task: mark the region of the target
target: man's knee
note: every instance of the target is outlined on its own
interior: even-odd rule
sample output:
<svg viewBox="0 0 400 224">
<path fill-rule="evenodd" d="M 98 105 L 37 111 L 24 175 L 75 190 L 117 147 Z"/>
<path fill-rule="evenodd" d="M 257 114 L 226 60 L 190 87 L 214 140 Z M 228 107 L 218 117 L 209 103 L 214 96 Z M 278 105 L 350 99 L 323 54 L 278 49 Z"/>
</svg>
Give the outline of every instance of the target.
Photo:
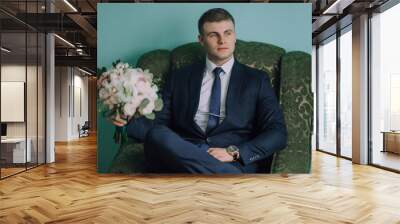
<svg viewBox="0 0 400 224">
<path fill-rule="evenodd" d="M 146 142 L 157 147 L 166 148 L 174 148 L 179 141 L 181 140 L 179 135 L 175 134 L 172 130 L 165 126 L 161 125 L 157 125 L 150 129 L 146 136 L 146 138 L 145 142 Z"/>
<path fill-rule="evenodd" d="M 158 125 L 159 126 L 155 126 L 149 130 L 146 136 L 145 143 L 144 145 L 146 150 L 151 154 L 161 154 L 170 153 L 169 151 L 173 150 L 176 145 L 176 139 L 174 138 L 174 134 L 169 128 L 164 126 Z"/>
<path fill-rule="evenodd" d="M 146 134 L 144 143 L 146 144 L 154 142 L 153 141 L 154 138 L 155 140 L 155 136 L 156 132 L 152 130 L 154 130 L 154 128 L 151 128 Z"/>
<path fill-rule="evenodd" d="M 152 144 L 156 143 L 162 139 L 163 137 L 162 131 L 163 127 L 158 125 L 153 127 L 146 133 L 145 143 L 149 143 Z"/>
</svg>

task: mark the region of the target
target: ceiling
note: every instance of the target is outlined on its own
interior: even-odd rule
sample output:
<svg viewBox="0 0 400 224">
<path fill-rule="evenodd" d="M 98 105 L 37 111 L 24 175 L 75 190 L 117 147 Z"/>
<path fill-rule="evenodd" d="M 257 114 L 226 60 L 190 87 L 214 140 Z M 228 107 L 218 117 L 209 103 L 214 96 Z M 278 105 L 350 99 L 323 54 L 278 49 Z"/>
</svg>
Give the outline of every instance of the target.
<svg viewBox="0 0 400 224">
<path fill-rule="evenodd" d="M 216 1 L 210 0 L 206 1 L 202 0 L 182 1 L 177 0 L 173 1 L 169 0 L 47 0 L 47 8 L 45 0 L 1 0 L 0 5 L 0 15 L 1 29 L 3 33 L 8 33 L 5 38 L 17 45 L 21 40 L 19 32 L 24 31 L 26 27 L 29 31 L 50 32 L 55 32 L 59 37 L 55 38 L 56 65 L 72 65 L 85 67 L 92 71 L 96 71 L 96 57 L 97 53 L 96 49 L 97 31 L 97 16 L 96 11 L 97 3 L 118 3 L 153 2 L 233 2 L 224 0 Z M 337 21 L 342 20 L 339 26 L 346 26 L 346 19 L 351 24 L 351 17 L 356 16 L 361 13 L 376 8 L 388 0 L 263 0 L 239 1 L 234 2 L 254 2 L 285 3 L 312 3 L 312 28 L 313 44 L 317 43 L 336 31 Z"/>
</svg>

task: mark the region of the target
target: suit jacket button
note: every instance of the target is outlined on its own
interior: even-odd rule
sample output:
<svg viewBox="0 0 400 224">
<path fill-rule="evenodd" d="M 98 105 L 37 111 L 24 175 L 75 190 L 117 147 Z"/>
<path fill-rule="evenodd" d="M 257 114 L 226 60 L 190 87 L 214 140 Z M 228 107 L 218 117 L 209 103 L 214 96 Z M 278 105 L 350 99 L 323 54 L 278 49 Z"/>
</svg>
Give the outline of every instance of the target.
<svg viewBox="0 0 400 224">
<path fill-rule="evenodd" d="M 211 140 L 208 136 L 206 139 L 206 143 L 211 143 Z"/>
</svg>

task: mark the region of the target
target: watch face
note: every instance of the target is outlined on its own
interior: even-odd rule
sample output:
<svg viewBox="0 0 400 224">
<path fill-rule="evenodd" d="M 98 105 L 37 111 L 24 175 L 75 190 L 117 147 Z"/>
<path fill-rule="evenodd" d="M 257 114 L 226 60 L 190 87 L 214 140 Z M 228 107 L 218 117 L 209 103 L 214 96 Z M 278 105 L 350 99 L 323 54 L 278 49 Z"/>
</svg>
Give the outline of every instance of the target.
<svg viewBox="0 0 400 224">
<path fill-rule="evenodd" d="M 232 156 L 234 161 L 238 160 L 239 156 L 239 149 L 235 146 L 231 146 L 233 145 L 229 146 L 226 148 L 226 152 Z"/>
<path fill-rule="evenodd" d="M 232 146 L 228 146 L 227 151 L 231 153 L 236 152 L 238 151 L 236 147 Z"/>
</svg>

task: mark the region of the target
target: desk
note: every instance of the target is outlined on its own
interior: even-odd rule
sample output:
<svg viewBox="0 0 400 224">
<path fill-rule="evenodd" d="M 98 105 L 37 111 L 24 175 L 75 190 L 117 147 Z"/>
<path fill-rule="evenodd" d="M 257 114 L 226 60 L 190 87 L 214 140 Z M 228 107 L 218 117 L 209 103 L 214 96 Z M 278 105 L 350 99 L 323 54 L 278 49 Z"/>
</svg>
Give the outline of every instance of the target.
<svg viewBox="0 0 400 224">
<path fill-rule="evenodd" d="M 6 163 L 20 163 L 31 162 L 31 146 L 32 142 L 30 138 L 27 138 L 27 143 L 26 153 L 25 150 L 25 138 L 8 138 L 4 139 L 1 139 L 1 153 L 2 159 L 5 159 Z"/>
<path fill-rule="evenodd" d="M 400 154 L 400 133 L 399 131 L 395 132 L 390 131 L 388 132 L 380 132 L 383 133 L 383 151 L 381 152 L 390 152 L 398 154 Z"/>
</svg>

